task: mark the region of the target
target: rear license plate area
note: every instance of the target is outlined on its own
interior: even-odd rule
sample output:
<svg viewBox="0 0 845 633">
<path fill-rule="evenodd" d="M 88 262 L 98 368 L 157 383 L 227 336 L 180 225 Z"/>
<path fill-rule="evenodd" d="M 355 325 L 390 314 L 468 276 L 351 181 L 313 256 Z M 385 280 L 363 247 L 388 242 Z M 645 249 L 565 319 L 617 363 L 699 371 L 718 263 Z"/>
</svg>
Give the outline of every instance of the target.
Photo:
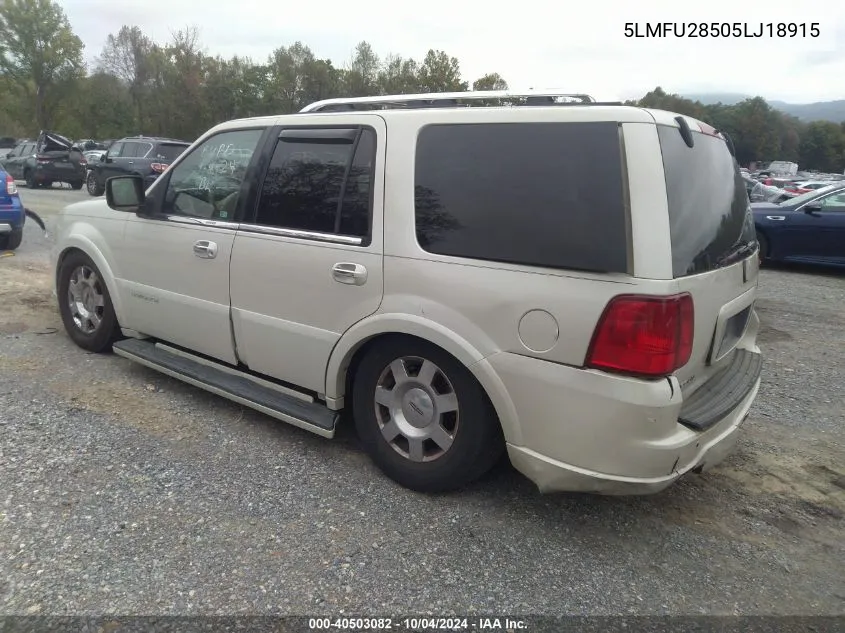
<svg viewBox="0 0 845 633">
<path fill-rule="evenodd" d="M 753 307 L 753 303 L 726 321 L 722 337 L 718 344 L 716 358 L 720 358 L 739 342 L 745 332 Z"/>
</svg>

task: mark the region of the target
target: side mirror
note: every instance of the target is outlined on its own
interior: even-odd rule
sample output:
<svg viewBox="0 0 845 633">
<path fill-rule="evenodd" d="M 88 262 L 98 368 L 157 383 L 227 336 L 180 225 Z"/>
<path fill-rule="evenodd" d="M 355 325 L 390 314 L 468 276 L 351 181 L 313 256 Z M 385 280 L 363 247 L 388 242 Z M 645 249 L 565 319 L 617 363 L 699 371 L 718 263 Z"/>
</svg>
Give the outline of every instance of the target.
<svg viewBox="0 0 845 633">
<path fill-rule="evenodd" d="M 102 162 L 109 162 L 108 154 L 102 154 L 100 157 L 99 161 Z"/>
<path fill-rule="evenodd" d="M 126 176 L 119 176 L 110 178 L 106 180 L 105 194 L 108 206 L 114 210 L 130 212 L 138 212 L 143 205 L 145 200 L 145 194 L 142 176 L 132 175 Z"/>
<path fill-rule="evenodd" d="M 822 207 L 822 203 L 817 201 L 812 202 L 808 203 L 803 208 L 804 212 L 809 214 L 815 212 L 821 211 Z"/>
</svg>

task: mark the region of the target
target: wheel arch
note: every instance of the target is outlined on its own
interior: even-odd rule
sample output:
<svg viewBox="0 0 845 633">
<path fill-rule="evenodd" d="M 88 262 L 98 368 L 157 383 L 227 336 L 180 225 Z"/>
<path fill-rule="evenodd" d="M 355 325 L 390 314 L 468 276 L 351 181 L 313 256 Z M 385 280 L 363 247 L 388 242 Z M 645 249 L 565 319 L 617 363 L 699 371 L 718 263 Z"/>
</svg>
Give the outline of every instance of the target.
<svg viewBox="0 0 845 633">
<path fill-rule="evenodd" d="M 121 299 L 113 272 L 105 257 L 90 238 L 83 235 L 75 234 L 68 237 L 58 255 L 54 272 L 54 286 L 58 292 L 59 272 L 67 256 L 72 253 L 78 252 L 90 258 L 96 266 L 108 290 L 118 323 L 123 322 L 123 311 Z"/>
<path fill-rule="evenodd" d="M 372 346 L 389 337 L 406 337 L 418 339 L 437 346 L 453 357 L 471 372 L 479 383 L 494 407 L 506 441 L 519 444 L 521 437 L 515 408 L 502 381 L 485 360 L 485 356 L 467 340 L 437 323 L 421 317 L 405 314 L 382 314 L 356 324 L 344 334 L 335 346 L 327 364 L 325 393 L 327 402 L 335 408 L 344 408 L 346 396 L 350 393 L 352 379 L 356 366 Z"/>
</svg>

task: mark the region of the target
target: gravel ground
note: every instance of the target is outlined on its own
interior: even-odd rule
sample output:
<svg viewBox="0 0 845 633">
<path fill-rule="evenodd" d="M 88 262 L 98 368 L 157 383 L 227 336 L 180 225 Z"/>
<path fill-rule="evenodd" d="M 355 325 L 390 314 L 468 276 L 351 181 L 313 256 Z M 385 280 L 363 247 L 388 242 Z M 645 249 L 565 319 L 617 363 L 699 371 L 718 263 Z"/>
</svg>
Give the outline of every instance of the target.
<svg viewBox="0 0 845 633">
<path fill-rule="evenodd" d="M 0 258 L 0 560 L 0 614 L 374 614 L 487 612 L 527 614 L 845 614 L 845 467 L 843 463 L 842 377 L 845 373 L 845 276 L 804 269 L 763 270 L 761 282 L 761 344 L 766 354 L 764 382 L 736 453 L 713 472 L 688 477 L 660 495 L 640 498 L 610 498 L 581 495 L 543 495 L 505 463 L 468 490 L 444 496 L 424 496 L 402 489 L 378 473 L 361 451 L 347 423 L 334 441 L 324 440 L 110 355 L 90 355 L 75 347 L 64 334 L 49 290 L 45 240 L 30 222 L 22 248 L 12 257 Z M 34 192 L 25 192 L 28 205 L 48 218 L 53 214 Z"/>
</svg>

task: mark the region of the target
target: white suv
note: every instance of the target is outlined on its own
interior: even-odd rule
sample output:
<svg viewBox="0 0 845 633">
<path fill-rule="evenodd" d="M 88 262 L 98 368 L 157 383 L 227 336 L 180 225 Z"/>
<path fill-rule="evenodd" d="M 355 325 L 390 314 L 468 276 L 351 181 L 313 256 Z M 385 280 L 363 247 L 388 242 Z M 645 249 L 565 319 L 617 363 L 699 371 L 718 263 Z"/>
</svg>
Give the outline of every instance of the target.
<svg viewBox="0 0 845 633">
<path fill-rule="evenodd" d="M 657 492 L 685 473 L 713 466 L 728 452 L 759 388 L 761 363 L 754 306 L 758 273 L 757 245 L 744 184 L 725 137 L 703 123 L 670 113 L 596 102 L 584 95 L 484 92 L 321 101 L 294 115 L 244 119 L 220 124 L 201 137 L 145 193 L 138 177 L 110 178 L 105 199 L 71 204 L 59 215 L 54 256 L 57 299 L 67 333 L 82 349 L 115 353 L 325 437 L 333 437 L 341 412 L 348 410 L 371 457 L 388 476 L 415 490 L 437 491 L 460 487 L 488 470 L 506 450 L 512 464 L 545 491 L 560 490 L 626 494 Z"/>
</svg>

